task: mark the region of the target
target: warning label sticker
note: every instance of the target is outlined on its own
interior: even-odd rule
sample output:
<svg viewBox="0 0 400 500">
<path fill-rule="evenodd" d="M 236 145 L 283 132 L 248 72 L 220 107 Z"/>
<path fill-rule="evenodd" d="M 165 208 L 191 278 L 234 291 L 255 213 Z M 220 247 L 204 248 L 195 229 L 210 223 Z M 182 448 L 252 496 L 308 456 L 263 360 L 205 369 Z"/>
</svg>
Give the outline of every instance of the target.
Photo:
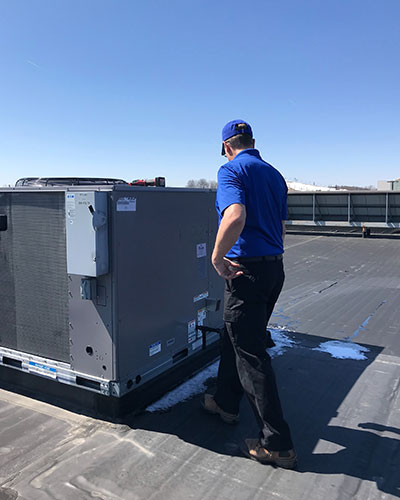
<svg viewBox="0 0 400 500">
<path fill-rule="evenodd" d="M 198 310 L 197 315 L 197 322 L 198 326 L 202 326 L 204 325 L 204 321 L 206 318 L 207 313 L 207 309 L 205 308 L 201 308 L 203 309 Z M 197 331 L 197 337 L 198 339 L 202 339 L 202 332 L 199 328 Z"/>
<path fill-rule="evenodd" d="M 197 244 L 196 249 L 197 258 L 205 257 L 207 252 L 206 247 L 207 247 L 206 243 L 200 243 L 202 244 Z"/>
<path fill-rule="evenodd" d="M 160 352 L 161 352 L 161 341 L 157 341 L 159 342 L 153 343 L 153 344 L 149 346 L 149 356 L 152 356 Z"/>
<path fill-rule="evenodd" d="M 207 313 L 207 309 L 205 308 L 201 308 L 203 309 L 198 310 L 197 315 L 197 319 L 198 325 L 203 325 L 205 318 L 206 320 Z"/>
<path fill-rule="evenodd" d="M 191 343 L 195 341 L 197 336 L 196 335 L 196 320 L 192 320 L 188 322 L 188 343 Z"/>
<path fill-rule="evenodd" d="M 205 292 L 204 292 L 198 295 L 193 298 L 193 302 L 197 302 L 208 297 L 209 295 L 208 291 L 207 291 Z"/>
<path fill-rule="evenodd" d="M 188 343 L 192 343 L 193 342 L 197 339 L 197 336 L 196 332 L 194 332 L 189 335 L 188 336 Z"/>
<path fill-rule="evenodd" d="M 117 211 L 128 211 L 133 212 L 131 211 L 136 211 L 136 198 L 132 197 L 124 197 L 117 200 Z"/>
</svg>

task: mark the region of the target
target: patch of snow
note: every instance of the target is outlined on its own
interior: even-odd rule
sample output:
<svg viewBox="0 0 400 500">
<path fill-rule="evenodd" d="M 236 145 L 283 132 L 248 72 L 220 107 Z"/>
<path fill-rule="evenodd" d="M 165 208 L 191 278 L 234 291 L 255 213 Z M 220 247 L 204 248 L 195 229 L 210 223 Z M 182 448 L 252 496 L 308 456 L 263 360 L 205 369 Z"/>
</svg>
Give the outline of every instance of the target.
<svg viewBox="0 0 400 500">
<path fill-rule="evenodd" d="M 291 181 L 287 181 L 287 185 L 289 189 L 292 189 L 296 191 L 339 191 L 335 188 L 331 187 L 318 186 L 311 184 L 307 184 L 299 182 Z"/>
<path fill-rule="evenodd" d="M 332 341 L 320 343 L 319 347 L 313 348 L 313 350 L 329 353 L 333 357 L 339 359 L 351 359 L 360 360 L 367 359 L 364 352 L 369 352 L 369 349 L 352 342 Z"/>
<path fill-rule="evenodd" d="M 166 394 L 162 398 L 146 408 L 146 411 L 151 412 L 166 410 L 177 404 L 186 400 L 198 394 L 200 394 L 206 391 L 205 381 L 211 378 L 215 378 L 218 372 L 219 360 L 218 360 L 197 374 L 193 377 Z"/>
<path fill-rule="evenodd" d="M 283 329 L 279 328 L 269 328 L 270 333 L 271 331 L 271 336 L 275 344 L 275 347 L 269 348 L 268 347 L 267 351 L 271 358 L 273 358 L 284 354 L 285 351 L 289 348 L 294 347 L 297 343 L 286 335 Z"/>
</svg>

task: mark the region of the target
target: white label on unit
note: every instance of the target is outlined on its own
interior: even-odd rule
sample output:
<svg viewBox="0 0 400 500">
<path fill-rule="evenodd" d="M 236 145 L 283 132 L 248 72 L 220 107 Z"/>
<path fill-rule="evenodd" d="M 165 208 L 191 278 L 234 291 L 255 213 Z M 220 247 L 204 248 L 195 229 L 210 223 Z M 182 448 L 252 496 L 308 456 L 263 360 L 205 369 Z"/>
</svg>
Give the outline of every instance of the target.
<svg viewBox="0 0 400 500">
<path fill-rule="evenodd" d="M 55 379 L 57 376 L 57 372 L 55 368 L 42 364 L 31 361 L 29 361 L 28 367 L 28 371 L 32 373 L 34 373 Z"/>
<path fill-rule="evenodd" d="M 188 334 L 190 334 L 194 332 L 195 332 L 196 328 L 196 321 L 194 320 L 188 322 Z"/>
<path fill-rule="evenodd" d="M 197 258 L 205 257 L 207 252 L 206 249 L 206 243 L 200 243 L 202 244 L 197 244 L 196 248 Z"/>
<path fill-rule="evenodd" d="M 193 298 L 193 302 L 197 302 L 203 299 L 208 297 L 209 294 L 208 291 L 206 292 L 204 292 L 198 295 Z"/>
<path fill-rule="evenodd" d="M 132 197 L 124 197 L 117 200 L 117 211 L 136 211 L 136 198 Z"/>
<path fill-rule="evenodd" d="M 76 216 L 76 203 L 75 194 L 71 193 L 66 193 L 66 206 L 67 216 L 71 218 L 72 218 Z"/>
<path fill-rule="evenodd" d="M 196 332 L 194 332 L 188 335 L 188 343 L 191 343 L 195 341 L 197 337 L 197 336 Z"/>
<path fill-rule="evenodd" d="M 202 325 L 204 320 L 205 318 L 206 320 L 207 313 L 207 309 L 205 308 L 203 308 L 199 310 L 197 314 L 198 322 L 198 324 Z"/>
<path fill-rule="evenodd" d="M 149 356 L 152 356 L 160 352 L 161 352 L 161 341 L 157 341 L 159 342 L 153 343 L 153 344 L 149 346 Z"/>
</svg>

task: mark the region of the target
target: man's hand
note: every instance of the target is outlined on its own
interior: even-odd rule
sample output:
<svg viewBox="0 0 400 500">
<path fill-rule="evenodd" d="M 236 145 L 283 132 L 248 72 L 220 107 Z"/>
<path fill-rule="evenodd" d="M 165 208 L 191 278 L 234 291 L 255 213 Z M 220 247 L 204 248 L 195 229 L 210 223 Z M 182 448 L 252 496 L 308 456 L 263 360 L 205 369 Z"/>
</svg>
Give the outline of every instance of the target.
<svg viewBox="0 0 400 500">
<path fill-rule="evenodd" d="M 239 276 L 243 275 L 243 271 L 241 269 L 241 265 L 238 263 L 230 260 L 225 257 L 221 259 L 213 259 L 212 263 L 218 274 L 225 279 L 234 279 Z"/>
</svg>

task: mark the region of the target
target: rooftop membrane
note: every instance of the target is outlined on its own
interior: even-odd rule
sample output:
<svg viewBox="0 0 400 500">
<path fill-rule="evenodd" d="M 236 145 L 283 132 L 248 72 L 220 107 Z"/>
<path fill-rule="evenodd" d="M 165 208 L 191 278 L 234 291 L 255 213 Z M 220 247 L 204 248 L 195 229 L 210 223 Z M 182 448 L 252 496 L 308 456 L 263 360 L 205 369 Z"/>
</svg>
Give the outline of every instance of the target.
<svg viewBox="0 0 400 500">
<path fill-rule="evenodd" d="M 236 426 L 225 425 L 218 417 L 202 413 L 199 402 L 201 390 L 214 387 L 217 364 L 213 364 L 169 394 L 169 400 L 138 415 L 131 415 L 116 423 L 94 418 L 19 394 L 3 383 L 0 392 L 0 499 L 43 500 L 80 500 L 98 498 L 105 500 L 169 499 L 174 500 L 251 500 L 271 499 L 300 500 L 360 499 L 385 500 L 400 497 L 400 369 L 400 243 L 397 239 L 351 238 L 310 234 L 290 235 L 286 237 L 286 283 L 273 315 L 270 326 L 277 346 L 271 350 L 285 415 L 291 426 L 299 461 L 298 470 L 292 471 L 265 466 L 241 456 L 238 445 L 242 438 L 257 436 L 257 427 L 246 400 L 242 402 L 240 423 Z"/>
</svg>

